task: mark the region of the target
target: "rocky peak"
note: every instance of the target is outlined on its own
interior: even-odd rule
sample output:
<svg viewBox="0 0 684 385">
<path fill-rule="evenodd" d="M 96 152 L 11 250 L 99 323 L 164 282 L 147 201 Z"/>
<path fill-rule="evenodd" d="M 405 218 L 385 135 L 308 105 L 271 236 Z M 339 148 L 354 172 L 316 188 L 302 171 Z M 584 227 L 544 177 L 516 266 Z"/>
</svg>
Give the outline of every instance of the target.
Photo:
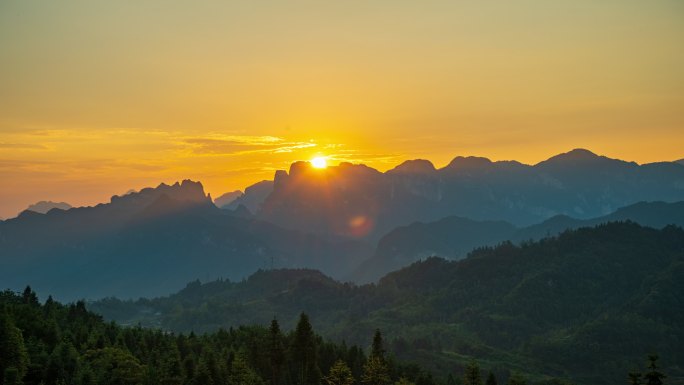
<svg viewBox="0 0 684 385">
<path fill-rule="evenodd" d="M 408 160 L 404 162 L 392 169 L 387 172 L 389 174 L 428 174 L 432 173 L 436 170 L 432 162 L 428 160 L 420 159 L 413 160 Z"/>
<path fill-rule="evenodd" d="M 594 153 L 588 150 L 584 149 L 578 148 L 565 153 L 559 154 L 548 159 L 544 162 L 574 162 L 572 163 L 591 161 L 597 160 L 601 157 Z"/>
<path fill-rule="evenodd" d="M 162 183 L 155 188 L 145 188 L 137 192 L 130 193 L 123 196 L 114 196 L 110 199 L 112 204 L 150 204 L 162 195 L 166 195 L 171 199 L 179 201 L 188 201 L 202 203 L 210 201 L 210 197 L 204 193 L 203 185 L 199 182 L 195 182 L 190 180 L 183 180 L 181 183 L 177 182 L 172 185 Z"/>
<path fill-rule="evenodd" d="M 457 156 L 444 169 L 459 170 L 468 170 L 488 168 L 492 165 L 492 161 L 490 159 L 483 157 L 467 156 L 469 157 Z"/>
</svg>

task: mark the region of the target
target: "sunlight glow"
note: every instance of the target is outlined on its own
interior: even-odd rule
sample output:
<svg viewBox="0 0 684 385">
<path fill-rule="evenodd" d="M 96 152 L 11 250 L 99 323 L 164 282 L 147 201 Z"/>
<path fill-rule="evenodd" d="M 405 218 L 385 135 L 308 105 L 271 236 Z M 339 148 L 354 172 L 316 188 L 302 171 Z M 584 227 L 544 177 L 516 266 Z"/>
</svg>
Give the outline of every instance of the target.
<svg viewBox="0 0 684 385">
<path fill-rule="evenodd" d="M 311 164 L 314 168 L 323 169 L 327 167 L 327 161 L 325 157 L 320 156 L 318 157 L 314 157 L 310 162 Z"/>
</svg>

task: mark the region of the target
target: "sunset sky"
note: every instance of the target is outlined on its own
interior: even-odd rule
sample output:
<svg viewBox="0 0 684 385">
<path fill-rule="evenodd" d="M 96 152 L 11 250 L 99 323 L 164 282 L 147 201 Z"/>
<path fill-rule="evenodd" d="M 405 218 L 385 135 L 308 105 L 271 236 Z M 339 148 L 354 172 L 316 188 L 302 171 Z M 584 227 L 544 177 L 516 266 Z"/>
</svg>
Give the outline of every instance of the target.
<svg viewBox="0 0 684 385">
<path fill-rule="evenodd" d="M 533 163 L 580 146 L 604 155 L 643 163 L 684 158 L 684 2 L 680 0 L 623 0 L 343 1 L 4 1 L 0 3 L 0 217 L 7 219 L 38 200 L 66 201 L 74 205 L 91 205 L 127 191 L 183 179 L 200 180 L 214 197 L 273 176 L 275 169 L 287 169 L 291 162 L 325 154 L 331 163 L 350 161 L 385 170 L 407 159 L 427 158 L 440 168 L 457 155 L 475 155 Z"/>
</svg>

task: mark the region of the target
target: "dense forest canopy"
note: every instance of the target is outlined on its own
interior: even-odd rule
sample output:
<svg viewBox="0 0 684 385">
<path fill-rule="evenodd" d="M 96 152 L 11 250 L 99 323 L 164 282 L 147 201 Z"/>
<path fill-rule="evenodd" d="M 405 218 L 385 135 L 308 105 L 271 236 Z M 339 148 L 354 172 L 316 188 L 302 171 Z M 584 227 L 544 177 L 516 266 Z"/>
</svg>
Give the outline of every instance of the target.
<svg viewBox="0 0 684 385">
<path fill-rule="evenodd" d="M 522 372 L 535 381 L 550 377 L 568 378 L 582 384 L 611 384 L 624 381 L 626 372 L 640 365 L 648 353 L 660 352 L 662 364 L 674 378 L 684 374 L 676 362 L 684 362 L 681 338 L 684 334 L 684 229 L 672 226 L 658 230 L 627 222 L 615 223 L 570 231 L 556 237 L 516 245 L 509 243 L 476 250 L 465 260 L 454 262 L 431 258 L 385 276 L 377 285 L 357 286 L 338 282 L 312 270 L 282 270 L 260 271 L 242 282 L 216 281 L 203 284 L 195 281 L 175 295 L 151 300 L 125 301 L 110 299 L 90 304 L 90 308 L 110 319 L 180 332 L 209 332 L 238 325 L 254 323 L 267 324 L 275 313 L 285 328 L 295 328 L 300 310 L 309 314 L 317 331 L 334 341 L 364 345 L 376 327 L 385 333 L 388 349 L 398 359 L 416 362 L 439 376 L 447 376 L 457 364 L 461 369 L 472 359 L 478 360 L 483 367 L 499 373 Z"/>
<path fill-rule="evenodd" d="M 59 385 L 64 384 L 189 384 L 206 385 L 317 384 L 326 381 L 343 374 L 352 381 L 348 384 L 369 383 L 363 379 L 380 373 L 384 379 L 382 383 L 401 379 L 418 384 L 437 384 L 431 375 L 415 365 L 398 364 L 384 352 L 381 333 L 376 331 L 369 357 L 361 347 L 332 343 L 315 334 L 306 314 L 302 313 L 294 331 L 282 332 L 276 319 L 272 320 L 269 326 L 260 325 L 244 326 L 202 335 L 169 333 L 161 330 L 136 327 L 123 327 L 103 321 L 100 316 L 86 310 L 84 302 L 62 305 L 49 298 L 44 304 L 39 303 L 36 294 L 28 288 L 21 294 L 8 291 L 0 293 L 0 369 L 2 385 L 33 384 Z"/>
</svg>

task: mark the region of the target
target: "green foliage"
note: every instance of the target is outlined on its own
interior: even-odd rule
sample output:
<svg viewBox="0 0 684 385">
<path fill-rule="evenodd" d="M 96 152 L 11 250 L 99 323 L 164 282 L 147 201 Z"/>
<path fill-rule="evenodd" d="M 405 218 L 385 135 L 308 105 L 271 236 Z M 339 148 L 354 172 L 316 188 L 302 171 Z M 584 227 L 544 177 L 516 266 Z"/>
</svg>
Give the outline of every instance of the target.
<svg viewBox="0 0 684 385">
<path fill-rule="evenodd" d="M 486 379 L 485 385 L 497 385 L 497 380 L 493 372 L 490 371 L 488 374 L 487 381 Z"/>
<path fill-rule="evenodd" d="M 472 361 L 466 366 L 463 378 L 463 385 L 482 385 L 482 381 L 481 377 L 480 368 L 476 361 Z"/>
<path fill-rule="evenodd" d="M 642 385 L 641 378 L 642 374 L 638 372 L 629 372 L 628 375 L 630 385 Z"/>
<path fill-rule="evenodd" d="M 343 360 L 338 360 L 331 368 L 328 376 L 324 377 L 325 382 L 329 385 L 353 385 L 355 380 L 350 369 L 347 365 Z"/>
<path fill-rule="evenodd" d="M 42 306 L 29 288 L 22 293 L 0 292 L 0 348 L 3 384 L 22 382 L 29 385 L 124 383 L 152 385 L 259 383 L 267 381 L 274 385 L 315 384 L 341 359 L 357 381 L 370 384 L 391 384 L 403 378 L 418 385 L 430 385 L 443 380 L 452 385 L 461 379 L 446 378 L 447 373 L 460 373 L 473 358 L 504 380 L 511 371 L 523 371 L 527 380 L 511 375 L 510 383 L 560 384 L 544 374 L 551 372 L 587 385 L 625 382 L 625 371 L 648 349 L 657 350 L 667 357 L 664 370 L 674 378 L 681 376 L 681 369 L 672 364 L 684 360 L 680 335 L 684 335 L 684 313 L 679 300 L 684 297 L 684 230 L 670 227 L 659 231 L 621 223 L 569 232 L 553 239 L 517 246 L 510 244 L 474 252 L 470 258 L 456 263 L 433 258 L 387 276 L 377 285 L 357 286 L 337 283 L 315 272 L 284 270 L 258 273 L 242 283 L 193 284 L 174 297 L 128 303 L 145 308 L 144 314 L 163 313 L 154 325 L 181 333 L 197 328 L 208 334 L 175 334 L 151 328 L 117 326 L 86 310 L 84 301 L 64 306 L 49 298 Z M 307 315 L 292 311 L 311 310 L 328 337 L 370 347 L 368 358 L 358 346 L 328 342 L 315 334 Z M 661 385 L 664 378 L 655 358 L 641 379 L 650 385 Z M 283 333 L 273 314 L 279 315 L 289 332 Z M 270 327 L 236 325 L 256 322 Z M 400 363 L 408 361 L 420 362 L 421 366 Z"/>
<path fill-rule="evenodd" d="M 658 355 L 649 355 L 648 358 L 649 362 L 648 367 L 648 371 L 644 374 L 644 378 L 646 381 L 646 385 L 662 385 L 664 380 L 667 376 L 661 372 L 659 370 L 657 363 Z"/>
<path fill-rule="evenodd" d="M 16 367 L 10 366 L 12 367 L 8 367 L 4 370 L 3 381 L 3 385 L 21 385 L 22 381 L 21 380 L 22 376 L 19 371 Z"/>
<path fill-rule="evenodd" d="M 3 384 L 20 383 L 21 379 L 26 373 L 29 361 L 27 352 L 21 330 L 15 326 L 13 321 L 7 313 L 5 307 L 0 304 L 0 374 L 2 374 Z"/>
<path fill-rule="evenodd" d="M 282 371 L 285 360 L 285 351 L 282 334 L 277 320 L 274 318 L 271 322 L 269 330 L 270 345 L 269 348 L 269 357 L 271 369 L 271 385 L 276 385 L 282 382 Z"/>
<path fill-rule="evenodd" d="M 384 362 L 385 358 L 385 350 L 383 346 L 382 334 L 379 329 L 376 329 L 374 335 L 371 350 L 370 357 L 377 357 L 380 361 Z"/>
<path fill-rule="evenodd" d="M 389 384 L 391 380 L 388 371 L 387 365 L 381 357 L 377 356 L 369 356 L 368 360 L 364 366 L 363 374 L 361 380 L 362 383 L 370 385 L 384 385 Z"/>
<path fill-rule="evenodd" d="M 416 384 L 412 382 L 403 377 L 402 376 L 399 380 L 394 383 L 394 385 L 414 385 Z"/>
<path fill-rule="evenodd" d="M 86 310 L 83 302 L 67 305 L 62 305 L 50 299 L 43 305 L 33 299 L 29 292 L 18 295 L 9 291 L 0 292 L 2 352 L 3 375 L 1 385 L 67 385 L 264 385 L 269 382 L 280 385 L 321 384 L 321 371 L 329 374 L 324 378 L 326 383 L 353 385 L 365 369 L 370 384 L 389 384 L 400 377 L 428 379 L 425 383 L 414 381 L 417 385 L 435 385 L 434 381 L 420 369 L 413 370 L 390 359 L 379 360 L 377 356 L 367 359 L 360 347 L 326 341 L 315 333 L 307 315 L 302 313 L 296 329 L 284 335 L 275 319 L 268 328 L 261 326 L 243 326 L 208 334 L 175 334 L 139 327 L 121 327 L 113 323 L 106 323 L 98 316 Z M 376 332 L 375 345 L 382 346 L 382 340 Z"/>
<path fill-rule="evenodd" d="M 115 347 L 106 347 L 108 348 L 87 351 L 85 355 L 85 361 L 93 371 L 97 384 L 104 385 L 130 385 L 141 384 L 143 380 L 145 371 L 145 367 L 140 364 L 139 360 L 128 351 Z"/>
<path fill-rule="evenodd" d="M 658 230 L 620 222 L 565 232 L 557 237 L 517 245 L 507 242 L 495 247 L 476 250 L 466 259 L 454 262 L 432 257 L 385 276 L 378 284 L 358 286 L 336 282 L 312 270 L 260 271 L 243 282 L 213 282 L 196 285 L 170 297 L 132 302 L 100 303 L 92 306 L 106 314 L 108 308 L 130 315 L 119 320 L 183 332 L 193 330 L 212 331 L 242 324 L 268 324 L 276 313 L 283 328 L 294 329 L 302 310 L 316 320 L 317 330 L 330 339 L 365 346 L 376 327 L 383 330 L 385 355 L 404 361 L 415 361 L 444 380 L 450 372 L 459 373 L 471 359 L 477 359 L 484 369 L 493 370 L 502 383 L 512 371 L 523 371 L 530 383 L 548 380 L 550 374 L 584 384 L 613 384 L 625 381 L 625 370 L 641 359 L 646 351 L 657 351 L 668 358 L 666 369 L 673 377 L 684 377 L 684 368 L 675 366 L 674 362 L 684 362 L 684 306 L 684 229 L 672 226 Z M 347 361 L 355 376 L 360 377 L 365 358 L 359 362 Z M 415 382 L 417 375 L 406 377 Z"/>
<path fill-rule="evenodd" d="M 318 384 L 320 380 L 320 371 L 317 365 L 316 342 L 312 327 L 306 314 L 301 313 L 299 321 L 296 328 L 292 347 L 295 372 L 296 377 L 301 385 Z"/>
<path fill-rule="evenodd" d="M 520 374 L 518 373 L 514 373 L 516 374 L 511 375 L 508 380 L 508 385 L 525 385 L 527 384 L 527 380 Z"/>
<path fill-rule="evenodd" d="M 232 363 L 229 374 L 228 379 L 229 384 L 242 385 L 265 385 L 265 381 L 248 365 L 246 361 L 242 356 L 238 355 Z"/>
<path fill-rule="evenodd" d="M 61 379 L 69 383 L 72 382 L 75 373 L 77 369 L 79 354 L 69 340 L 65 340 L 60 342 L 51 353 L 46 371 L 46 379 L 48 383 L 57 381 Z"/>
</svg>

